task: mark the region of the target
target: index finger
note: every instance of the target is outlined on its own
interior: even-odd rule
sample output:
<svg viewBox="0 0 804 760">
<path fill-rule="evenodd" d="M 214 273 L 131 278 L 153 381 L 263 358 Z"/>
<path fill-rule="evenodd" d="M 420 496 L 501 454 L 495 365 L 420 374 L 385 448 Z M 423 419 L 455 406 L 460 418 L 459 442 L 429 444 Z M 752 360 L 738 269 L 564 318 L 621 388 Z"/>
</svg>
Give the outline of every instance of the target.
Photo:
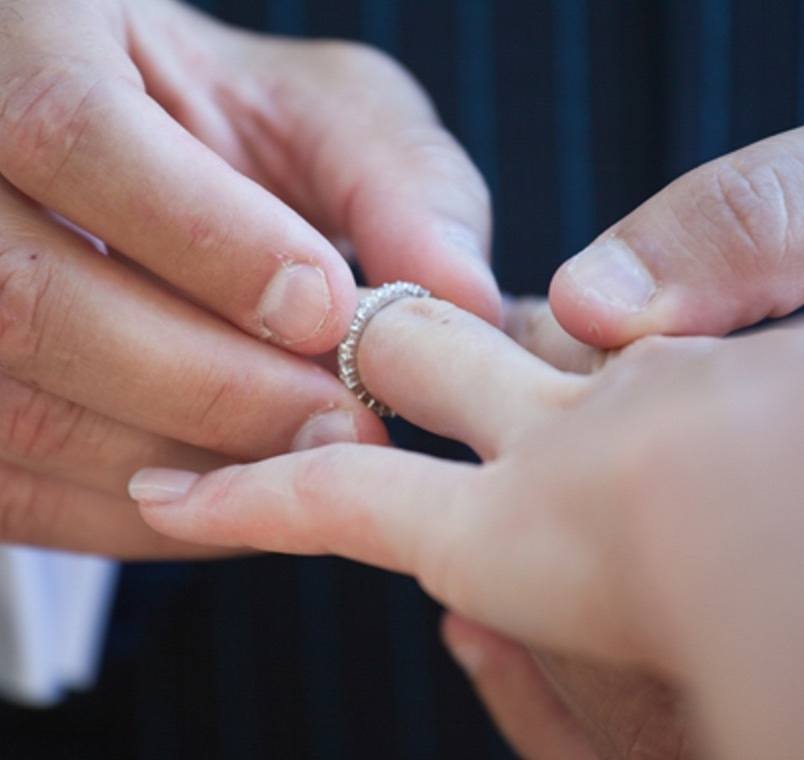
<svg viewBox="0 0 804 760">
<path fill-rule="evenodd" d="M 184 129 L 146 93 L 141 74 L 133 64 L 117 29 L 127 22 L 123 19 L 111 20 L 87 4 L 76 4 L 68 26 L 52 1 L 27 2 L 24 15 L 3 40 L 0 61 L 0 172 L 27 195 L 66 217 L 250 333 L 300 351 L 317 353 L 332 347 L 344 332 L 356 299 L 352 274 L 336 250 L 296 213 L 250 179 L 240 174 Z"/>
</svg>

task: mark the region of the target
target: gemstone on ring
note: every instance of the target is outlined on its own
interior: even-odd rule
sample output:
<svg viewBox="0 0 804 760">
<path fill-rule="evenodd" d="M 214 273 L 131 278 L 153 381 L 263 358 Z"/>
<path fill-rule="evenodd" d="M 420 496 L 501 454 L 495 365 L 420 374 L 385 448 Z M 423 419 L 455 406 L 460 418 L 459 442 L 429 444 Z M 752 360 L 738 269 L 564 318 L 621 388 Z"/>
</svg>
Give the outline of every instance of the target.
<svg viewBox="0 0 804 760">
<path fill-rule="evenodd" d="M 408 297 L 425 298 L 431 296 L 430 292 L 418 284 L 402 281 L 387 283 L 373 290 L 359 302 L 355 315 L 346 336 L 340 344 L 338 350 L 339 378 L 350 391 L 356 395 L 359 400 L 381 417 L 394 417 L 395 413 L 390 407 L 373 396 L 364 385 L 358 371 L 357 358 L 360 341 L 369 322 L 379 311 L 395 301 Z"/>
</svg>

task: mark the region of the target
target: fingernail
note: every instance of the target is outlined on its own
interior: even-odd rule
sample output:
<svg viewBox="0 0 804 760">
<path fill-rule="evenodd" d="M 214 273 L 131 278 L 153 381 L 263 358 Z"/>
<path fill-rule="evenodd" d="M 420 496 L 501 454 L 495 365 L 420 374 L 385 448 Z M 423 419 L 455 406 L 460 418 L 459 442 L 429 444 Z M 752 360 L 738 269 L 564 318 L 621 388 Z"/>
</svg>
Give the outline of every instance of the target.
<svg viewBox="0 0 804 760">
<path fill-rule="evenodd" d="M 320 447 L 328 444 L 342 442 L 357 442 L 357 436 L 354 415 L 350 412 L 342 410 L 332 410 L 314 415 L 308 420 L 296 435 L 292 445 L 292 450 L 297 451 Z"/>
<path fill-rule="evenodd" d="M 450 646 L 449 650 L 456 661 L 460 666 L 470 677 L 475 675 L 480 669 L 485 658 L 483 650 L 476 645 L 466 642 L 462 642 Z"/>
<path fill-rule="evenodd" d="M 324 272 L 319 268 L 305 264 L 289 264 L 281 267 L 268 284 L 259 305 L 259 313 L 268 337 L 286 344 L 296 343 L 314 337 L 323 327 L 332 308 L 331 296 Z"/>
<path fill-rule="evenodd" d="M 612 306 L 632 312 L 639 312 L 646 307 L 657 292 L 657 287 L 652 277 L 628 246 L 615 238 L 594 243 L 571 259 L 567 266 L 567 273 L 584 295 Z"/>
<path fill-rule="evenodd" d="M 130 497 L 137 502 L 149 504 L 167 504 L 178 500 L 185 496 L 199 479 L 200 475 L 190 472 L 178 470 L 154 468 L 140 470 L 131 478 L 128 488 Z"/>
</svg>

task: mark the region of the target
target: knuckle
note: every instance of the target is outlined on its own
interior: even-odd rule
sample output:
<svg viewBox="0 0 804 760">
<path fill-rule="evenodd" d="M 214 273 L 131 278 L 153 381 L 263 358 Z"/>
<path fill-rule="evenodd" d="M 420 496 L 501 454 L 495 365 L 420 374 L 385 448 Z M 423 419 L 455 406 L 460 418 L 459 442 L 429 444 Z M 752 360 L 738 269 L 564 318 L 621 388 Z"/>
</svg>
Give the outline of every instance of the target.
<svg viewBox="0 0 804 760">
<path fill-rule="evenodd" d="M 0 541 L 7 542 L 26 542 L 31 540 L 35 525 L 36 510 L 40 507 L 35 480 L 31 474 L 16 468 L 0 464 Z"/>
<path fill-rule="evenodd" d="M 301 534 L 296 538 L 291 534 L 285 537 L 291 546 L 303 546 L 306 551 L 335 552 L 357 531 L 367 518 L 366 514 L 361 515 L 360 505 L 333 498 L 332 487 L 342 477 L 344 458 L 351 448 L 346 444 L 335 444 L 311 451 L 300 460 L 291 478 L 292 504 L 300 516 Z"/>
<path fill-rule="evenodd" d="M 47 188 L 64 168 L 86 132 L 102 115 L 98 105 L 103 99 L 105 79 L 98 79 L 74 64 L 53 62 L 44 67 L 34 67 L 0 87 L 0 159 L 5 174 L 12 178 L 23 172 L 30 183 L 39 188 Z"/>
<path fill-rule="evenodd" d="M 317 47 L 319 65 L 327 72 L 327 76 L 336 86 L 339 96 L 335 101 L 339 108 L 343 97 L 347 96 L 357 104 L 382 103 L 393 111 L 407 115 L 415 113 L 430 123 L 438 123 L 436 111 L 427 93 L 406 67 L 391 55 L 373 46 L 360 42 L 340 40 L 328 40 L 321 42 L 312 43 Z M 395 95 L 392 101 L 386 96 L 390 91 Z"/>
<path fill-rule="evenodd" d="M 356 77 L 363 78 L 368 74 L 372 76 L 408 76 L 403 66 L 390 55 L 380 49 L 365 43 L 345 40 L 328 40 L 318 43 L 319 49 L 329 65 L 332 72 L 347 79 Z"/>
<path fill-rule="evenodd" d="M 44 461 L 60 456 L 71 447 L 86 412 L 84 408 L 70 402 L 56 398 L 36 389 L 28 387 L 6 378 L 0 378 L 0 393 L 2 397 L 0 404 L 0 448 L 16 458 L 31 461 Z"/>
<path fill-rule="evenodd" d="M 27 246 L 13 246 L 5 248 L 0 247 L 0 366 L 15 373 L 39 353 L 43 326 L 49 306 L 51 285 L 53 277 L 52 265 L 49 257 L 38 250 Z"/>
<path fill-rule="evenodd" d="M 407 163 L 419 171 L 426 171 L 429 176 L 441 179 L 447 183 L 456 183 L 467 195 L 471 195 L 479 207 L 488 207 L 491 203 L 490 191 L 484 178 L 468 157 L 463 148 L 447 130 L 438 125 L 425 124 L 408 128 L 399 135 L 400 149 Z"/>
<path fill-rule="evenodd" d="M 190 429 L 196 432 L 198 438 L 208 447 L 214 448 L 226 446 L 233 424 L 237 422 L 236 405 L 235 400 L 240 392 L 246 393 L 249 389 L 225 373 L 213 371 L 196 386 L 194 392 L 188 397 L 193 399 L 186 408 L 185 422 Z"/>
<path fill-rule="evenodd" d="M 705 356 L 720 346 L 719 339 L 708 336 L 680 336 L 648 335 L 638 339 L 618 351 L 611 351 L 607 359 L 608 367 L 613 366 L 613 360 L 621 361 L 625 360 L 638 365 L 645 364 L 654 367 L 658 361 L 667 366 L 686 362 L 697 356 Z"/>
<path fill-rule="evenodd" d="M 300 458 L 298 465 L 293 474 L 291 482 L 291 490 L 293 497 L 293 501 L 306 511 L 311 511 L 317 514 L 322 505 L 328 502 L 331 491 L 332 483 L 338 480 L 343 459 L 342 445 L 332 445 L 310 451 L 306 456 Z M 325 515 L 328 510 L 323 510 Z"/>
<path fill-rule="evenodd" d="M 740 273 L 755 274 L 777 264 L 788 255 L 791 241 L 791 224 L 801 210 L 797 206 L 795 185 L 801 183 L 790 174 L 789 162 L 759 161 L 749 158 L 742 158 L 737 154 L 714 164 L 708 172 L 708 188 L 699 207 L 713 225 L 723 256 L 731 256 L 730 265 Z M 734 260 L 734 251 L 743 252 L 743 260 Z"/>
<path fill-rule="evenodd" d="M 652 417 L 642 420 L 634 436 L 619 436 L 616 443 L 610 450 L 607 459 L 605 479 L 605 490 L 610 496 L 610 500 L 624 515 L 623 523 L 629 525 L 636 524 L 639 520 L 631 520 L 632 511 L 641 512 L 651 501 L 655 482 L 663 482 L 661 472 L 665 472 L 676 457 L 679 444 L 684 442 L 677 430 L 677 421 L 672 413 L 662 410 L 655 413 Z"/>
</svg>

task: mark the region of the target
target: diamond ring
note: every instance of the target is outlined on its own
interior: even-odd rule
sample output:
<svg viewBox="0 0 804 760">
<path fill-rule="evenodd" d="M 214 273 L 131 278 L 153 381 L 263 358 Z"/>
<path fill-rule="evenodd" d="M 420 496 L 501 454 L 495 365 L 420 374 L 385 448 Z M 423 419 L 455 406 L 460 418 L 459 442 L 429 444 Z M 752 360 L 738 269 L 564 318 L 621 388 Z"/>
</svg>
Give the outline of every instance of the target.
<svg viewBox="0 0 804 760">
<path fill-rule="evenodd" d="M 415 283 L 400 281 L 392 283 L 387 283 L 372 291 L 360 301 L 354 318 L 346 336 L 339 346 L 338 353 L 339 376 L 342 382 L 369 408 L 382 417 L 395 417 L 393 410 L 373 396 L 364 385 L 360 377 L 357 365 L 357 357 L 360 341 L 369 322 L 380 310 L 392 303 L 405 297 L 425 298 L 431 295 L 429 291 Z"/>
</svg>

